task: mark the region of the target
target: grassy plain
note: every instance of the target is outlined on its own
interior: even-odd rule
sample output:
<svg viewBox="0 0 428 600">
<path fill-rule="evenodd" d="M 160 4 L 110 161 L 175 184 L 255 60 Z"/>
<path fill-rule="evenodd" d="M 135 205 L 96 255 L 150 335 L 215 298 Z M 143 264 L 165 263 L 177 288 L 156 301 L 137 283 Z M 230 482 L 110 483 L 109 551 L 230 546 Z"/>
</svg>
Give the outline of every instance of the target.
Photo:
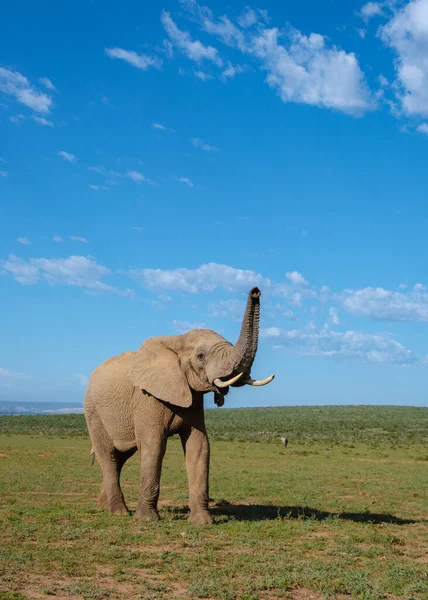
<svg viewBox="0 0 428 600">
<path fill-rule="evenodd" d="M 426 600 L 428 596 L 428 409 L 381 407 L 310 407 L 294 408 L 219 410 L 206 411 L 212 449 L 211 489 L 216 525 L 198 528 L 187 524 L 187 486 L 181 447 L 177 438 L 170 439 L 162 476 L 161 523 L 142 523 L 125 516 L 110 516 L 95 507 L 101 476 L 98 465 L 90 466 L 90 445 L 82 415 L 0 417 L 0 600 L 21 600 L 33 598 L 150 600 L 174 598 L 240 600 L 290 599 L 299 600 L 328 598 L 369 600 L 382 598 Z M 139 467 L 137 455 L 126 464 L 122 478 L 125 496 L 131 509 L 136 505 Z M 289 446 L 283 447 L 278 437 L 287 436 Z"/>
</svg>

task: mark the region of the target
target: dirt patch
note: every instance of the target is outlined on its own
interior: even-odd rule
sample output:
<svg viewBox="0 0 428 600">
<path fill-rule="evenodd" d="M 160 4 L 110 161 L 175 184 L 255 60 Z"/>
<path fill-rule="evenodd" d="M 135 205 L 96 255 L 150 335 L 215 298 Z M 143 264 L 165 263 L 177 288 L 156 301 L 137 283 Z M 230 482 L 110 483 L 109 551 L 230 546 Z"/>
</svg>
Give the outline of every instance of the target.
<svg viewBox="0 0 428 600">
<path fill-rule="evenodd" d="M 1 452 L 0 452 L 0 457 L 5 458 L 9 456 L 5 453 Z"/>
<path fill-rule="evenodd" d="M 49 600 L 56 597 L 62 600 L 81 600 L 89 594 L 102 594 L 103 589 L 107 592 L 109 598 L 119 600 L 140 596 L 143 590 L 142 586 L 143 582 L 154 584 L 164 583 L 168 590 L 166 594 L 168 598 L 188 598 L 187 588 L 181 584 L 166 580 L 159 574 L 154 573 L 147 569 L 138 569 L 133 572 L 140 580 L 136 582 L 118 582 L 111 575 L 111 569 L 99 564 L 96 568 L 96 576 L 92 578 L 78 578 L 72 577 L 65 579 L 59 579 L 53 576 L 25 575 L 20 582 L 13 588 L 4 591 L 15 591 L 25 595 L 30 600 Z M 3 591 L 1 586 L 0 591 Z"/>
<path fill-rule="evenodd" d="M 286 597 L 292 600 L 322 600 L 322 596 L 310 590 L 302 588 L 298 588 L 300 589 L 295 589 L 288 592 Z M 349 596 L 345 598 L 350 598 Z"/>
<path fill-rule="evenodd" d="M 162 499 L 158 501 L 158 506 L 161 507 L 165 507 L 175 505 L 171 500 Z M 183 509 L 188 508 L 184 505 L 177 505 L 176 508 Z"/>
<path fill-rule="evenodd" d="M 73 497 L 78 496 L 84 496 L 88 495 L 84 492 L 66 492 L 36 491 L 27 491 L 24 493 L 28 496 L 29 495 L 40 495 L 48 497 L 53 496 L 69 496 Z M 23 492 L 6 492 L 10 496 L 21 496 Z"/>
<path fill-rule="evenodd" d="M 414 562 L 421 564 L 428 564 L 428 556 L 422 556 L 415 559 L 414 558 Z"/>
<path fill-rule="evenodd" d="M 142 543 L 141 546 L 127 546 L 127 551 L 134 552 L 138 552 L 150 554 L 160 554 L 163 552 L 177 552 L 183 549 L 183 546 L 186 547 L 185 544 L 176 544 L 162 545 L 162 544 L 155 546 L 149 545 Z"/>
<path fill-rule="evenodd" d="M 374 458 L 364 458 L 352 457 L 351 460 L 354 461 L 364 462 L 375 463 L 383 463 L 406 464 L 417 464 L 421 462 L 422 461 L 408 460 L 396 460 L 393 458 L 378 459 Z"/>
</svg>

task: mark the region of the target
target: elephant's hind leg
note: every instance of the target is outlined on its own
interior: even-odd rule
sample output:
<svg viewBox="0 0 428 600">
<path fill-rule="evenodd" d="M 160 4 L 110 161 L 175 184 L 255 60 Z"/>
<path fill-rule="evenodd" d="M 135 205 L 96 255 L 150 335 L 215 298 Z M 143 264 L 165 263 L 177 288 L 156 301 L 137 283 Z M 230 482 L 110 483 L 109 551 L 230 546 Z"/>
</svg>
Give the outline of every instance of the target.
<svg viewBox="0 0 428 600">
<path fill-rule="evenodd" d="M 126 506 L 120 484 L 120 476 L 121 470 L 127 459 L 136 451 L 132 449 L 126 452 L 119 452 L 114 446 L 113 442 L 106 432 L 99 416 L 92 414 L 88 426 L 96 457 L 102 471 L 103 477 L 103 481 L 97 505 L 102 508 L 113 514 L 128 514 L 129 512 Z"/>
<path fill-rule="evenodd" d="M 113 452 L 114 456 L 115 465 L 107 466 L 105 472 L 103 465 L 99 462 L 103 472 L 103 481 L 97 503 L 98 508 L 102 508 L 113 514 L 129 514 L 120 485 L 120 476 L 122 468 L 125 463 L 137 450 L 133 449 L 126 452 L 120 452 L 115 448 Z M 115 485 L 111 486 L 109 492 L 109 484 L 104 483 L 110 479 L 117 480 L 117 490 Z"/>
</svg>

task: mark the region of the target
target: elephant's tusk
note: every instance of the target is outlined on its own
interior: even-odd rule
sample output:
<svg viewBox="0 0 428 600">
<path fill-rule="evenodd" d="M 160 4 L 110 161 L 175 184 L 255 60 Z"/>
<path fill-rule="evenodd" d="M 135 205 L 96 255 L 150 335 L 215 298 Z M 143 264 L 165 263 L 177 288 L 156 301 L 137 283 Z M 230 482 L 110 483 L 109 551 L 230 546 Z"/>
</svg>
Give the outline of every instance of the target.
<svg viewBox="0 0 428 600">
<path fill-rule="evenodd" d="M 237 375 L 226 381 L 222 381 L 218 378 L 214 379 L 213 383 L 219 388 L 224 388 L 229 386 L 233 384 L 239 380 L 242 376 L 243 374 L 242 372 Z"/>
<path fill-rule="evenodd" d="M 249 379 L 243 382 L 245 384 L 253 386 L 263 386 L 268 384 L 274 379 L 275 375 L 273 373 L 272 375 L 262 380 L 255 380 Z"/>
</svg>

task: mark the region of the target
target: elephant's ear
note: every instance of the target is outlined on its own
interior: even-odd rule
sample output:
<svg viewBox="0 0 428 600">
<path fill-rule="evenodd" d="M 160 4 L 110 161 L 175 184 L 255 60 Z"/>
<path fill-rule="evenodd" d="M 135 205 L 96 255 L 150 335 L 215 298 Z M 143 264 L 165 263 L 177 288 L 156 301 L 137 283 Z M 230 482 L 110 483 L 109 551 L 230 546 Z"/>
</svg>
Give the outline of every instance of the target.
<svg viewBox="0 0 428 600">
<path fill-rule="evenodd" d="M 186 378 L 180 364 L 179 356 L 172 347 L 170 336 L 151 338 L 145 341 L 136 354 L 132 365 L 130 374 L 133 385 L 147 392 L 158 399 L 180 407 L 187 408 L 192 404 L 192 394 Z"/>
</svg>

